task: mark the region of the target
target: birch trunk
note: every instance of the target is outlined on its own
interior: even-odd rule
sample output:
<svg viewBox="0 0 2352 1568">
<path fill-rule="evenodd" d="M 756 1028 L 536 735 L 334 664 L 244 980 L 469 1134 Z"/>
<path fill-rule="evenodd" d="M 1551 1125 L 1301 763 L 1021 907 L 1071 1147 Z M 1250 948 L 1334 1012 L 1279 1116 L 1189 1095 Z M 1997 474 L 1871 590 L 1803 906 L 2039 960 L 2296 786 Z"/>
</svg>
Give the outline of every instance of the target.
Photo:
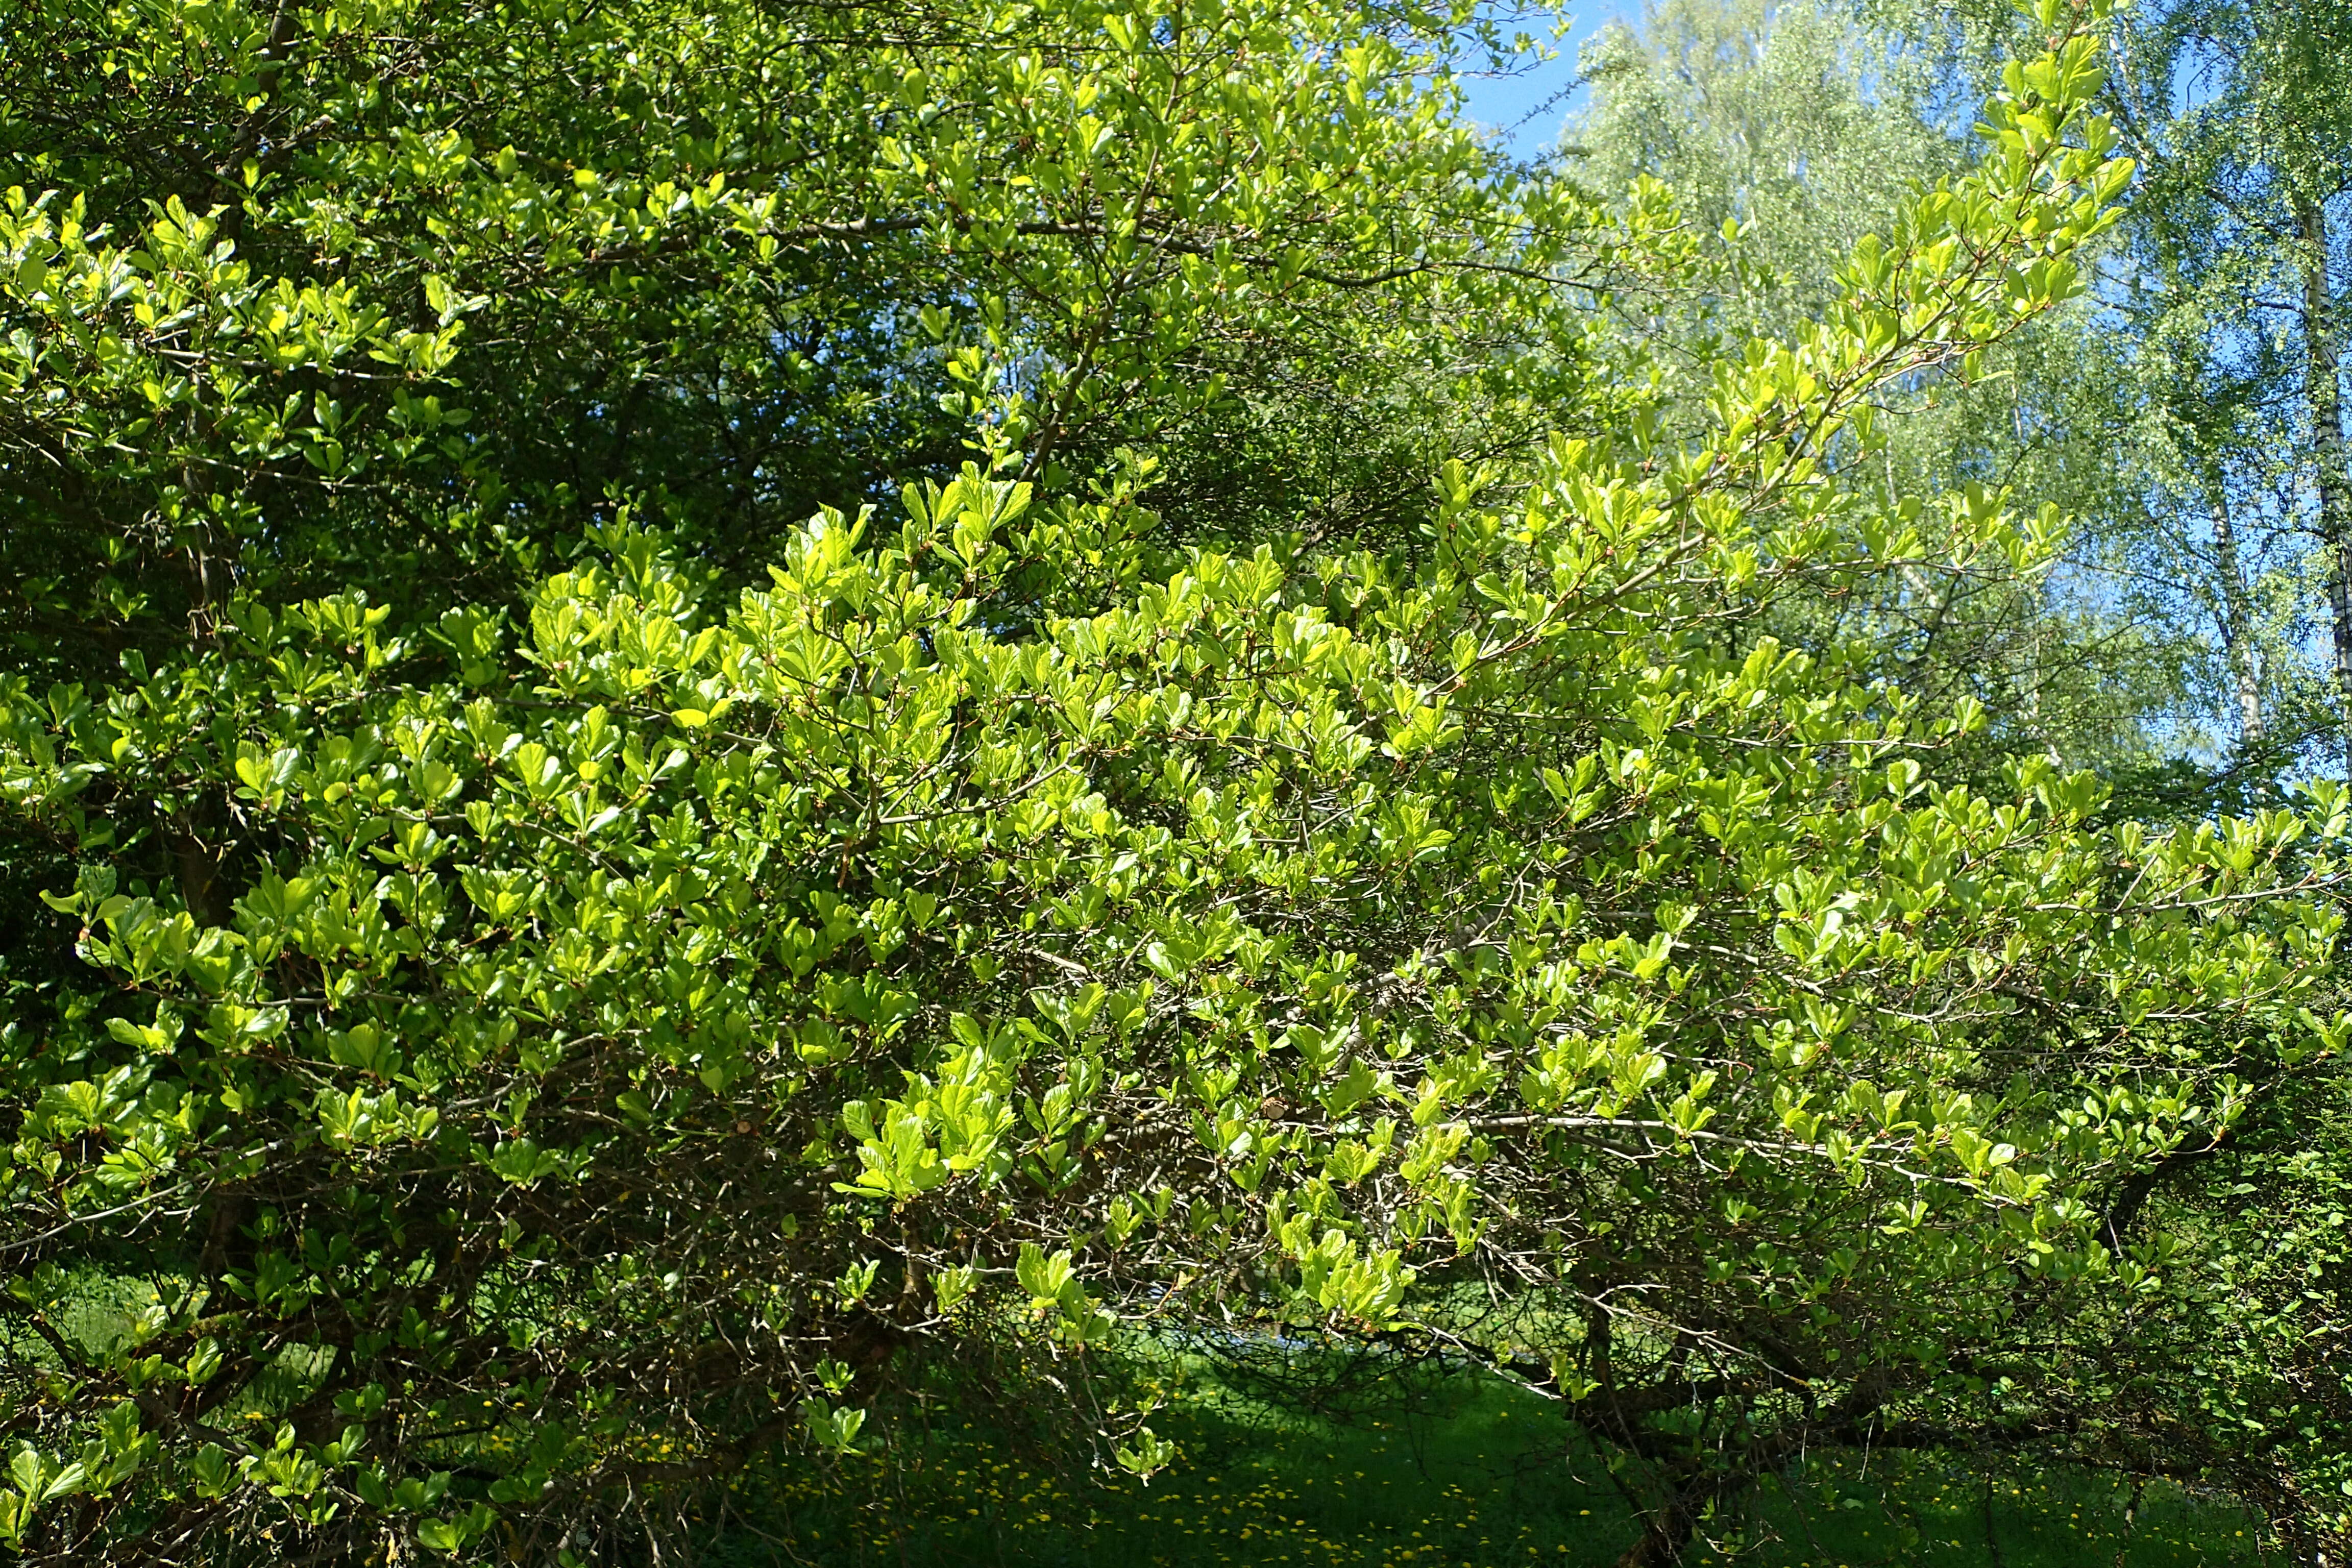
<svg viewBox="0 0 2352 1568">
<path fill-rule="evenodd" d="M 2313 426 L 2321 533 L 2328 559 L 2335 666 L 2347 778 L 2352 778 L 2352 509 L 2348 509 L 2340 391 L 2341 346 L 2336 331 L 2328 268 L 2329 250 L 2326 215 L 2321 203 L 2298 196 L 2294 210 L 2303 244 L 2302 267 L 2305 299 L 2306 392 Z"/>
<path fill-rule="evenodd" d="M 2242 749 L 2251 752 L 2262 745 L 2266 734 L 2256 649 L 2254 620 L 2252 601 L 2245 584 L 2232 512 L 2221 476 L 2217 472 L 2208 475 L 2214 537 L 2221 629 L 2240 721 Z M 2340 649 L 2343 636 L 2339 616 L 2337 637 Z"/>
</svg>

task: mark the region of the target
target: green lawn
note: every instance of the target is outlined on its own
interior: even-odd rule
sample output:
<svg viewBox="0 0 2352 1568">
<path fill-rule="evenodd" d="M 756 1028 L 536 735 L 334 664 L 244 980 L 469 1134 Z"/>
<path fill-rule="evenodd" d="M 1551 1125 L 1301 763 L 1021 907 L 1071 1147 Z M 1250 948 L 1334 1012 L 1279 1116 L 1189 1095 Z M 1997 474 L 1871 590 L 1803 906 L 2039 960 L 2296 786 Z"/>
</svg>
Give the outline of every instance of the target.
<svg viewBox="0 0 2352 1568">
<path fill-rule="evenodd" d="M 747 1481 L 742 1520 L 722 1534 L 713 1561 L 733 1568 L 804 1562 L 824 1566 L 1179 1568 L 1213 1564 L 1609 1565 L 1634 1535 L 1627 1506 L 1596 1460 L 1563 1452 L 1562 1426 L 1543 1401 L 1483 1379 L 1458 1378 L 1424 1391 L 1412 1416 L 1394 1410 L 1344 1422 L 1286 1416 L 1196 1374 L 1155 1426 L 1182 1445 L 1183 1458 L 1150 1484 L 1085 1475 L 1022 1453 L 994 1432 L 954 1424 L 897 1458 L 906 1471 L 887 1495 L 858 1466 Z M 1815 1462 L 1796 1493 L 1768 1486 L 1752 1512 L 1691 1552 L 1693 1564 L 1738 1561 L 1779 1568 L 1852 1568 L 1896 1563 L 1937 1568 L 2060 1568 L 2259 1563 L 2257 1521 L 2235 1507 L 2152 1486 L 2127 1529 L 2128 1488 L 2086 1475 L 1981 1474 L 1906 1455 L 1864 1465 Z"/>
</svg>

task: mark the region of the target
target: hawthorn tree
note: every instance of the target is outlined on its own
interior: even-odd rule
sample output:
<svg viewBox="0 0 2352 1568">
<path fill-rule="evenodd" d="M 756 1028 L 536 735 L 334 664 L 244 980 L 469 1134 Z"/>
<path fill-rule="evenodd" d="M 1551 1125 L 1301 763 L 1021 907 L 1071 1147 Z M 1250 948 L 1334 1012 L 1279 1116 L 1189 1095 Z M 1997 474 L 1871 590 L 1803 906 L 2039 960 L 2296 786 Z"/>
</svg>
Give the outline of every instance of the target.
<svg viewBox="0 0 2352 1568">
<path fill-rule="evenodd" d="M 1444 16 L 1280 7 L 1025 7 L 979 19 L 879 9 L 332 6 L 55 10 L 57 36 L 18 47 L 1 147 L 30 174 L 0 226 L 12 667 L 0 680 L 0 783 L 16 928 L 6 994 L 5 1540 L 28 1562 L 366 1558 L 406 1542 L 467 1560 L 600 1561 L 676 1529 L 711 1484 L 775 1448 L 887 1446 L 888 1394 L 929 1366 L 1034 1369 L 1116 1463 L 1148 1471 L 1171 1457 L 1116 1375 L 1121 1336 L 1212 1320 L 1445 1342 L 1522 1369 L 1654 1488 L 1638 1562 L 1676 1552 L 1712 1504 L 1810 1433 L 1841 1436 L 1960 1388 L 2021 1289 L 2087 1300 L 2155 1288 L 2162 1259 L 2116 1246 L 2102 1195 L 2237 1114 L 2229 1038 L 2298 1058 L 2342 1048 L 2348 1026 L 2303 1007 L 2337 921 L 2322 903 L 2344 798 L 2162 835 L 2100 826 L 2098 784 L 2027 758 L 1990 795 L 1936 777 L 1983 714 L 1920 715 L 1859 648 L 1783 648 L 1769 613 L 1930 562 L 2046 562 L 2059 531 L 1965 494 L 1933 509 L 1844 482 L 1879 439 L 1873 390 L 1968 358 L 2080 288 L 2073 264 L 2126 176 L 2091 104 L 2098 8 L 2042 7 L 2052 45 L 1987 105 L 1985 158 L 1854 249 L 1836 306 L 1810 331 L 1723 362 L 1704 434 L 1665 437 L 1659 386 L 1591 329 L 1596 295 L 1675 273 L 1690 251 L 1656 189 L 1611 217 L 1566 189 L 1503 174 L 1446 113 Z M 1301 390 L 1388 400 L 1433 466 L 1428 497 L 1322 534 L 1213 447 L 1238 426 L 1281 452 Z M 1464 1309 L 1481 1279 L 1513 1316 Z"/>
</svg>

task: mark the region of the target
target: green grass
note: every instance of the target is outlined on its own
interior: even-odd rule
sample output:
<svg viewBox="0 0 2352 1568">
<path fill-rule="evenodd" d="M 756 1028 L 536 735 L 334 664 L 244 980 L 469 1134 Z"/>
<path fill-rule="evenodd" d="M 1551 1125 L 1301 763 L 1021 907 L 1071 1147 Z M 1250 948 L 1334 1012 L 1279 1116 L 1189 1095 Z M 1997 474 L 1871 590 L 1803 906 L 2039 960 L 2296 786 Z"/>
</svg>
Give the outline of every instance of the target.
<svg viewBox="0 0 2352 1568">
<path fill-rule="evenodd" d="M 1149 1485 L 1058 1466 L 981 1426 L 953 1424 L 893 1453 L 888 1490 L 878 1463 L 747 1481 L 740 1520 L 723 1532 L 707 1562 L 734 1568 L 802 1562 L 829 1568 L 1176 1568 L 1231 1564 L 1498 1568 L 1506 1564 L 1608 1565 L 1635 1535 L 1630 1509 L 1594 1457 L 1568 1450 L 1562 1423 L 1546 1402 L 1484 1378 L 1454 1377 L 1422 1389 L 1411 1414 L 1393 1408 L 1343 1421 L 1285 1415 L 1202 1375 L 1194 1365 L 1177 1401 L 1154 1425 L 1182 1446 L 1183 1458 Z M 1688 1556 L 1693 1565 L 1738 1562 L 1778 1568 L 2171 1568 L 2260 1563 L 2257 1521 L 2228 1503 L 2200 1500 L 2166 1485 L 2147 1489 L 2127 1530 L 2131 1489 L 2101 1476 L 2003 1474 L 1987 1478 L 1957 1463 L 1905 1456 L 1813 1463 L 1794 1486 L 1767 1483 L 1742 1518 L 1723 1521 Z"/>
</svg>

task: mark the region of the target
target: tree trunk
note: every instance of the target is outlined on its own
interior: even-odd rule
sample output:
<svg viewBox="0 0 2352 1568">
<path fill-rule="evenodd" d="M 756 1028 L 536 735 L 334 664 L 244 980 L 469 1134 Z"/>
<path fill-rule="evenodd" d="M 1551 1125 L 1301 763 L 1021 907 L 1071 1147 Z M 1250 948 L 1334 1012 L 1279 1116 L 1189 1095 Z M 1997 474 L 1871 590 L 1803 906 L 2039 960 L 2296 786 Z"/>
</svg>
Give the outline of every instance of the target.
<svg viewBox="0 0 2352 1568">
<path fill-rule="evenodd" d="M 2336 675 L 2347 779 L 2352 777 L 2352 495 L 2348 495 L 2340 392 L 2341 349 L 2334 320 L 2326 216 L 2322 203 L 2298 196 L 2294 211 L 2304 244 L 2302 260 L 2305 308 L 2306 392 L 2313 427 L 2321 534 L 2328 560 Z"/>
<path fill-rule="evenodd" d="M 2223 481 L 2217 470 L 2209 477 L 2224 647 L 2238 709 L 2242 750 L 2250 752 L 2261 747 L 2266 732 L 2256 652 L 2253 610 L 2243 575 L 2233 516 Z M 2341 616 L 2339 611 L 2338 647 L 2342 646 Z"/>
<path fill-rule="evenodd" d="M 1745 1472 L 1717 1472 L 1679 1479 L 1662 1507 L 1646 1514 L 1643 1533 L 1618 1559 L 1614 1568 L 1668 1568 L 1682 1562 L 1707 1507 L 1745 1488 L 1753 1479 Z"/>
<path fill-rule="evenodd" d="M 1682 1561 L 1684 1551 L 1695 1531 L 1695 1521 L 1671 1508 L 1664 1516 L 1653 1521 L 1640 1539 L 1619 1557 L 1613 1568 L 1669 1568 Z"/>
</svg>

